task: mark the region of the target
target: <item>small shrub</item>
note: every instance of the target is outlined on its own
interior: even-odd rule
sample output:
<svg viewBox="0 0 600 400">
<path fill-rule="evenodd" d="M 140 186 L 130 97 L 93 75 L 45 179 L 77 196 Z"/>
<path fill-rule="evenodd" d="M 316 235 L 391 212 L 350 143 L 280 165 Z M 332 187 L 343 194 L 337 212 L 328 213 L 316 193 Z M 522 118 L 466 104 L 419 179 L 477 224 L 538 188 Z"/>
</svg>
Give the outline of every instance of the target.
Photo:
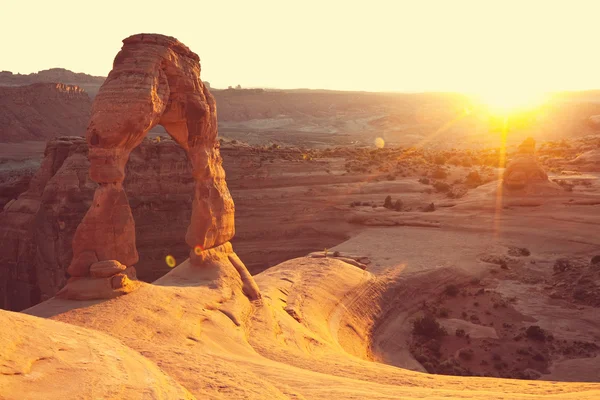
<svg viewBox="0 0 600 400">
<path fill-rule="evenodd" d="M 437 168 L 431 173 L 431 177 L 435 179 L 444 179 L 447 177 L 447 173 L 441 168 Z"/>
<path fill-rule="evenodd" d="M 444 193 L 449 191 L 451 187 L 448 183 L 437 181 L 435 183 L 434 181 L 433 188 L 438 192 L 442 192 Z"/>
<path fill-rule="evenodd" d="M 416 335 L 432 339 L 441 337 L 447 335 L 447 331 L 441 326 L 433 316 L 427 315 L 418 318 L 413 321 L 413 327 L 412 332 Z"/>
<path fill-rule="evenodd" d="M 456 329 L 455 334 L 458 337 L 464 337 L 465 335 L 465 331 L 466 330 L 458 328 L 460 329 Z"/>
<path fill-rule="evenodd" d="M 600 255 L 596 255 L 594 256 L 593 256 L 591 260 L 591 264 L 595 265 L 600 264 Z"/>
<path fill-rule="evenodd" d="M 526 257 L 531 255 L 531 253 L 527 248 L 521 247 L 510 247 L 507 253 L 511 256 L 515 256 L 519 257 L 522 256 Z"/>
<path fill-rule="evenodd" d="M 518 348 L 516 351 L 517 354 L 527 356 L 525 355 L 529 355 L 529 352 L 527 348 Z"/>
<path fill-rule="evenodd" d="M 526 333 L 527 338 L 534 340 L 541 341 L 546 341 L 547 336 L 546 331 L 541 328 L 541 327 L 536 325 L 532 325 L 527 328 Z"/>
<path fill-rule="evenodd" d="M 556 272 L 563 272 L 571 268 L 571 264 L 568 259 L 564 258 L 563 258 L 556 260 L 556 261 L 553 268 L 555 273 Z"/>
<path fill-rule="evenodd" d="M 388 209 L 392 209 L 393 207 L 392 201 L 392 197 L 389 195 L 385 198 L 383 206 L 384 207 Z"/>
<path fill-rule="evenodd" d="M 468 173 L 465 179 L 465 183 L 469 186 L 472 187 L 476 187 L 482 184 L 482 179 L 480 175 L 477 171 L 472 171 Z"/>
<path fill-rule="evenodd" d="M 474 353 L 472 349 L 461 349 L 458 354 L 461 359 L 468 361 L 472 360 L 474 356 Z"/>
<path fill-rule="evenodd" d="M 402 201 L 398 199 L 395 203 L 394 202 L 393 209 L 396 211 L 402 211 L 403 205 Z"/>
<path fill-rule="evenodd" d="M 449 316 L 450 310 L 447 308 L 442 308 L 438 310 L 438 313 L 439 317 L 443 318 L 447 318 Z"/>
<path fill-rule="evenodd" d="M 419 183 L 426 184 L 426 185 L 430 184 L 430 182 L 429 178 L 423 177 L 418 180 Z"/>
<path fill-rule="evenodd" d="M 442 155 L 436 155 L 434 158 L 434 163 L 438 165 L 444 165 L 446 161 Z"/>
<path fill-rule="evenodd" d="M 451 285 L 446 286 L 445 291 L 444 291 L 446 295 L 453 297 L 457 296 L 459 292 L 459 288 L 455 285 L 453 284 L 449 284 Z"/>
<path fill-rule="evenodd" d="M 430 204 L 424 207 L 423 210 L 425 212 L 433 212 L 435 211 L 435 207 L 434 203 L 430 203 Z"/>
</svg>

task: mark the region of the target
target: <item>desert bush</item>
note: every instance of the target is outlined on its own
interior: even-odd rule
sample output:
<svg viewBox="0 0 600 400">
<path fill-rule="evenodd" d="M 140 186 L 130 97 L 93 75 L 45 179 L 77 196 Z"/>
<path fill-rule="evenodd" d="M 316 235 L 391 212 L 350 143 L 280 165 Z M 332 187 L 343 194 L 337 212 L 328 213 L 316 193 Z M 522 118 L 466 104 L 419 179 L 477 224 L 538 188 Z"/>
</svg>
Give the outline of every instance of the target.
<svg viewBox="0 0 600 400">
<path fill-rule="evenodd" d="M 429 178 L 424 177 L 422 178 L 418 179 L 419 183 L 426 184 L 426 185 L 430 184 L 430 182 Z"/>
<path fill-rule="evenodd" d="M 511 256 L 518 256 L 516 257 L 523 256 L 530 256 L 531 254 L 530 250 L 526 248 L 522 247 L 510 247 L 507 253 Z"/>
<path fill-rule="evenodd" d="M 465 335 L 465 331 L 466 330 L 458 328 L 460 329 L 456 329 L 455 334 L 458 337 L 464 337 Z"/>
<path fill-rule="evenodd" d="M 472 349 L 466 349 L 464 348 L 460 350 L 458 354 L 461 359 L 468 361 L 472 360 L 474 356 L 474 353 Z"/>
<path fill-rule="evenodd" d="M 532 325 L 527 328 L 526 333 L 527 338 L 534 340 L 541 341 L 546 341 L 547 337 L 547 335 L 546 331 L 541 328 L 542 327 L 536 325 Z"/>
<path fill-rule="evenodd" d="M 437 181 L 433 184 L 434 189 L 438 192 L 447 192 L 449 191 L 451 187 L 448 183 Z"/>
<path fill-rule="evenodd" d="M 446 161 L 444 157 L 445 156 L 440 155 L 436 155 L 433 160 L 435 164 L 440 165 L 444 165 Z"/>
<path fill-rule="evenodd" d="M 395 203 L 394 202 L 393 209 L 396 211 L 402 211 L 403 205 L 402 201 L 398 199 Z"/>
<path fill-rule="evenodd" d="M 596 265 L 596 264 L 600 264 L 600 255 L 596 255 L 591 258 L 591 264 Z"/>
<path fill-rule="evenodd" d="M 388 209 L 392 209 L 393 207 L 392 198 L 389 194 L 385 199 L 384 202 L 383 207 L 387 208 Z"/>
<path fill-rule="evenodd" d="M 435 210 L 435 204 L 433 203 L 431 203 L 429 204 L 423 208 L 423 212 L 434 212 Z"/>
<path fill-rule="evenodd" d="M 445 170 L 441 168 L 437 168 L 431 173 L 431 177 L 435 179 L 445 179 L 447 176 L 447 174 Z"/>
<path fill-rule="evenodd" d="M 455 285 L 453 284 L 449 284 L 451 285 L 446 286 L 444 293 L 449 296 L 453 297 L 457 296 L 459 292 L 459 288 Z"/>
<path fill-rule="evenodd" d="M 555 273 L 556 272 L 563 272 L 571 268 L 571 264 L 568 259 L 564 258 L 559 258 L 561 259 L 557 259 L 555 263 L 553 268 Z"/>
<path fill-rule="evenodd" d="M 438 310 L 438 316 L 442 318 L 447 318 L 449 316 L 450 310 L 447 308 L 442 308 Z"/>
<path fill-rule="evenodd" d="M 447 331 L 443 328 L 433 316 L 429 315 L 425 315 L 414 320 L 413 323 L 413 328 L 412 330 L 413 334 L 424 337 L 433 339 L 442 337 L 447 335 Z"/>
<path fill-rule="evenodd" d="M 472 187 L 476 187 L 482 184 L 482 179 L 478 171 L 474 170 L 474 171 L 469 172 L 465 178 L 465 183 L 470 186 Z"/>
</svg>

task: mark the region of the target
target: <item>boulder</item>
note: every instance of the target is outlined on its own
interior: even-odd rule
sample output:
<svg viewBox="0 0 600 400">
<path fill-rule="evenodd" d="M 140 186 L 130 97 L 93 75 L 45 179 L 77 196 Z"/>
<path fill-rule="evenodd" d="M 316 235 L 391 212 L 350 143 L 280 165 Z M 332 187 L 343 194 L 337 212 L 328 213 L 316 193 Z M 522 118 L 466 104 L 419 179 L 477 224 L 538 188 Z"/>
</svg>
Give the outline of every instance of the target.
<svg viewBox="0 0 600 400">
<path fill-rule="evenodd" d="M 518 151 L 515 157 L 509 161 L 504 172 L 503 179 L 504 186 L 509 189 L 522 189 L 533 183 L 541 183 L 548 182 L 548 176 L 539 163 L 535 155 L 535 140 L 532 138 L 527 138 L 519 147 Z"/>
<path fill-rule="evenodd" d="M 127 267 L 116 260 L 106 260 L 97 262 L 91 265 L 90 269 L 90 273 L 92 277 L 99 278 L 103 278 L 110 277 L 117 274 L 121 273 L 126 270 Z"/>
</svg>

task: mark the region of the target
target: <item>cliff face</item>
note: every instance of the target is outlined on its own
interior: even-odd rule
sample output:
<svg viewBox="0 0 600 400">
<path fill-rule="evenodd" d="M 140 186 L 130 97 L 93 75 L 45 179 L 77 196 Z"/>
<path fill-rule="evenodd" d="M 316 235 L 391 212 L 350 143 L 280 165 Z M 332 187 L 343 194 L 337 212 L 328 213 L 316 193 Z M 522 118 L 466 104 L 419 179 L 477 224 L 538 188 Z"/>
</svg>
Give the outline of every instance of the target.
<svg viewBox="0 0 600 400">
<path fill-rule="evenodd" d="M 96 185 L 89 177 L 88 147 L 82 137 L 60 137 L 49 141 L 42 164 L 30 184 L 29 189 L 6 207 L 0 218 L 0 307 L 17 310 L 22 309 L 52 296 L 66 281 L 66 270 L 72 258 L 72 239 L 78 225 L 91 204 Z M 126 190 L 131 202 L 138 238 L 138 246 L 143 256 L 139 261 L 149 268 L 139 270 L 140 279 L 153 280 L 165 273 L 164 253 L 182 257 L 189 251 L 183 240 L 186 224 L 173 224 L 174 221 L 189 221 L 191 213 L 191 197 L 193 193 L 193 182 L 183 150 L 172 140 L 153 145 L 148 140 L 132 153 L 127 169 Z"/>
<path fill-rule="evenodd" d="M 253 273 L 283 261 L 340 243 L 352 228 L 328 208 L 332 203 L 328 196 L 316 197 L 311 188 L 336 179 L 326 172 L 327 167 L 315 162 L 304 161 L 300 150 L 255 148 L 242 145 L 224 144 L 221 148 L 228 184 L 236 205 L 236 235 L 232 241 L 238 254 Z M 0 216 L 0 309 L 21 310 L 53 296 L 67 281 L 66 271 L 72 258 L 72 241 L 77 227 L 91 204 L 96 185 L 89 177 L 88 147 L 83 137 L 58 137 L 48 142 L 41 167 L 32 179 L 28 190 L 9 202 Z M 135 222 L 136 242 L 140 260 L 136 265 L 138 279 L 152 282 L 170 270 L 164 258 L 171 254 L 179 263 L 188 257 L 189 248 L 185 242 L 186 230 L 191 217 L 194 186 L 190 166 L 183 149 L 171 139 L 146 140 L 132 152 L 126 168 L 124 186 Z"/>
<path fill-rule="evenodd" d="M 68 85 L 60 83 L 37 83 L 28 86 L 0 87 L 0 142 L 11 142 L 29 140 L 46 140 L 59 134 L 80 135 L 85 131 L 90 115 L 91 102 L 86 92 L 78 86 Z"/>
</svg>

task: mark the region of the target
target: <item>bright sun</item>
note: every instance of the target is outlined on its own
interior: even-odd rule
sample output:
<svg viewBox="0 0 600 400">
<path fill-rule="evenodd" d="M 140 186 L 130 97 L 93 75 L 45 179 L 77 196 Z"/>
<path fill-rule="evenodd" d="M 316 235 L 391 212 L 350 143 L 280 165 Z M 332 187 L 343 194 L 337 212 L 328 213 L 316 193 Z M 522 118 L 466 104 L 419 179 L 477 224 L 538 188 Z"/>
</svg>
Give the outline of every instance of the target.
<svg viewBox="0 0 600 400">
<path fill-rule="evenodd" d="M 474 96 L 477 102 L 486 107 L 491 114 L 500 115 L 507 115 L 526 111 L 534 109 L 542 105 L 547 99 L 547 94 L 541 91 L 505 88 L 498 87 L 490 90 L 486 90 L 479 93 Z"/>
</svg>

